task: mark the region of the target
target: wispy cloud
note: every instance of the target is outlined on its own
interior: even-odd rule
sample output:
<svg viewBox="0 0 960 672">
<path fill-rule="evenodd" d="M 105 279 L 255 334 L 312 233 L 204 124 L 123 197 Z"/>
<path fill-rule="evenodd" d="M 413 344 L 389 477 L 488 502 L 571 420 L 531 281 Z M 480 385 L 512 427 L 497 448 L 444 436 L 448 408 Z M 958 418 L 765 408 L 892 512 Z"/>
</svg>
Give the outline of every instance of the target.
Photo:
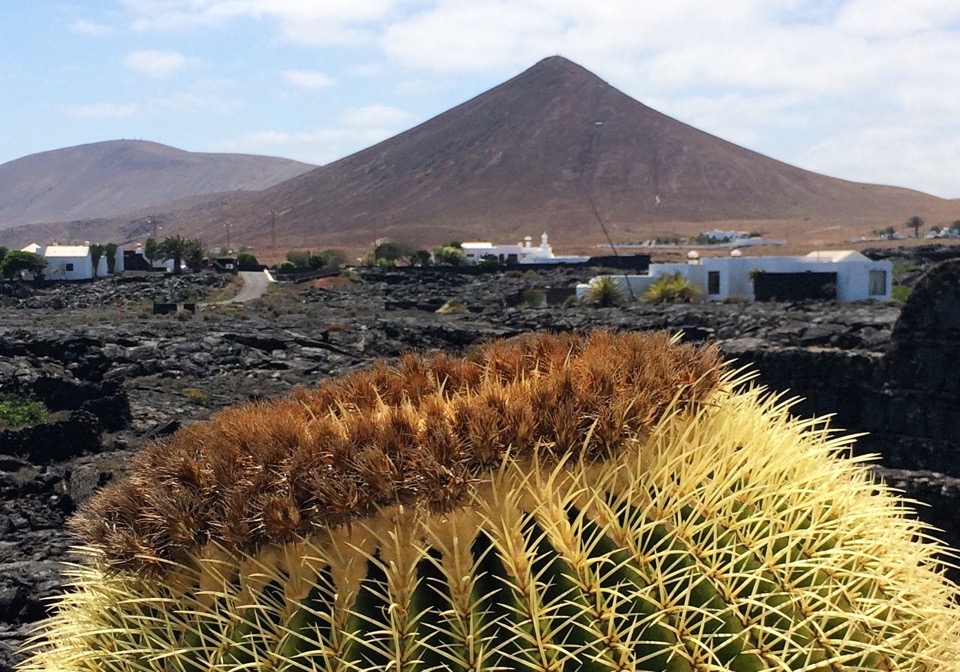
<svg viewBox="0 0 960 672">
<path fill-rule="evenodd" d="M 75 20 L 69 27 L 69 30 L 74 33 L 95 36 L 107 35 L 113 33 L 115 29 L 111 25 L 88 20 Z"/>
<path fill-rule="evenodd" d="M 302 44 L 354 44 L 371 41 L 375 35 L 369 25 L 396 15 L 410 0 L 288 0 L 279 3 L 274 0 L 122 0 L 121 4 L 130 15 L 133 29 L 144 31 L 173 31 L 225 25 L 229 21 L 240 19 L 269 20 L 278 24 L 285 39 Z"/>
<path fill-rule="evenodd" d="M 346 109 L 342 112 L 334 124 L 324 128 L 295 132 L 272 129 L 251 133 L 238 140 L 216 148 L 224 151 L 240 150 L 279 155 L 318 165 L 322 165 L 386 139 L 401 131 L 414 120 L 413 115 L 402 109 L 386 105 L 373 105 Z"/>
<path fill-rule="evenodd" d="M 65 115 L 75 119 L 97 121 L 127 118 L 132 116 L 137 113 L 139 108 L 137 104 L 131 103 L 122 104 L 108 103 L 100 103 L 98 104 L 81 104 L 68 106 L 64 110 Z"/>
<path fill-rule="evenodd" d="M 284 80 L 296 87 L 306 89 L 316 89 L 325 88 L 333 85 L 336 81 L 324 73 L 319 71 L 309 70 L 287 70 L 282 73 Z"/>
<path fill-rule="evenodd" d="M 180 113 L 196 113 L 201 112 L 218 116 L 225 116 L 230 115 L 243 108 L 243 102 L 235 98 L 222 96 L 213 91 L 205 92 L 199 89 L 194 89 L 177 92 L 151 102 L 151 107 L 160 110 L 171 110 Z"/>
<path fill-rule="evenodd" d="M 163 78 L 168 77 L 185 68 L 191 62 L 186 57 L 177 52 L 147 50 L 129 53 L 124 60 L 124 68 L 154 78 Z"/>
</svg>

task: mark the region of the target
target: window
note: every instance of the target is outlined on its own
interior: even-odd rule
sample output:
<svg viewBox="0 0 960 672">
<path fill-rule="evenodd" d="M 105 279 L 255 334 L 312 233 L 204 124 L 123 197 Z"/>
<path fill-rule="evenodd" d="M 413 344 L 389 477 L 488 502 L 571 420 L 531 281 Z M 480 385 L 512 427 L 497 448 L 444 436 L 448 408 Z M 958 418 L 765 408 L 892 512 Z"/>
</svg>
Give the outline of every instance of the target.
<svg viewBox="0 0 960 672">
<path fill-rule="evenodd" d="M 708 284 L 708 294 L 713 295 L 720 295 L 720 271 L 708 271 L 707 286 Z"/>
<path fill-rule="evenodd" d="M 65 266 L 65 271 L 70 272 L 74 271 L 74 264 L 72 263 L 66 263 Z"/>
<path fill-rule="evenodd" d="M 884 270 L 869 270 L 868 291 L 869 296 L 883 296 L 886 294 L 887 274 Z"/>
</svg>

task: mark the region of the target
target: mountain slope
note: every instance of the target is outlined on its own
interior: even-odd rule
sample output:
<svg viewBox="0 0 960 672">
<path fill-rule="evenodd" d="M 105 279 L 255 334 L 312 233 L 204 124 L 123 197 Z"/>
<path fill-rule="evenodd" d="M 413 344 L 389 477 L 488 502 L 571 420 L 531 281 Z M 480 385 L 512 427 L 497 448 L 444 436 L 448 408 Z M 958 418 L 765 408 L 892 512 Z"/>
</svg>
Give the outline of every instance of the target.
<svg viewBox="0 0 960 672">
<path fill-rule="evenodd" d="M 313 166 L 285 159 L 246 155 L 193 153 L 146 141 L 118 140 L 83 145 L 35 154 L 0 165 L 0 229 L 36 222 L 55 222 L 110 217 L 145 207 L 156 206 L 187 197 L 236 190 L 258 190 L 277 184 L 309 170 Z"/>
<path fill-rule="evenodd" d="M 198 199 L 96 224 L 97 236 L 115 233 L 114 240 L 141 239 L 148 231 L 146 215 L 163 222 L 164 232 L 202 238 L 209 247 L 223 245 L 230 230 L 233 242 L 277 253 L 295 247 L 369 247 L 377 238 L 387 238 L 424 245 L 474 238 L 510 241 L 547 231 L 561 249 L 600 243 L 609 238 L 622 243 L 665 233 L 692 234 L 712 227 L 762 229 L 773 237 L 840 240 L 883 226 L 899 226 L 908 216 L 921 215 L 931 223 L 956 217 L 957 203 L 907 189 L 849 182 L 802 170 L 717 138 L 664 115 L 627 96 L 583 68 L 561 57 L 550 57 L 504 83 L 405 132 L 362 151 L 258 192 L 221 194 L 207 202 Z M 56 228 L 58 237 L 83 238 L 83 225 Z"/>
<path fill-rule="evenodd" d="M 626 240 L 682 223 L 757 221 L 772 229 L 796 230 L 794 222 L 810 221 L 809 228 L 837 221 L 897 224 L 911 214 L 929 215 L 947 202 L 907 189 L 852 183 L 799 169 L 722 140 L 670 118 L 630 98 L 576 64 L 553 56 L 497 87 L 410 130 L 367 149 L 230 204 L 179 214 L 184 226 L 191 227 L 201 220 L 233 221 L 245 240 L 265 242 L 275 236 L 278 246 L 300 244 L 365 245 L 380 237 L 435 243 L 447 238 L 481 237 L 508 240 L 546 230 L 567 244 L 603 241 L 598 214 L 615 239 Z M 280 213 L 271 232 L 267 213 Z"/>
</svg>

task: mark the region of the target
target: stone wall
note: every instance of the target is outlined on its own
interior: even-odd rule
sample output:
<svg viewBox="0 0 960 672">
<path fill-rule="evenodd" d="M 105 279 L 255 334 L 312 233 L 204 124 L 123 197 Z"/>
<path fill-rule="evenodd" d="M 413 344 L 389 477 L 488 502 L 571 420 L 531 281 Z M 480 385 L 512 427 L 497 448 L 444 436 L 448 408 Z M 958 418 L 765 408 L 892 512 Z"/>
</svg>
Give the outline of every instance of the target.
<svg viewBox="0 0 960 672">
<path fill-rule="evenodd" d="M 0 455 L 8 455 L 25 459 L 35 465 L 43 465 L 59 463 L 81 454 L 99 452 L 101 448 L 101 426 L 96 416 L 86 411 L 53 413 L 46 422 L 18 429 L 0 430 Z"/>
</svg>

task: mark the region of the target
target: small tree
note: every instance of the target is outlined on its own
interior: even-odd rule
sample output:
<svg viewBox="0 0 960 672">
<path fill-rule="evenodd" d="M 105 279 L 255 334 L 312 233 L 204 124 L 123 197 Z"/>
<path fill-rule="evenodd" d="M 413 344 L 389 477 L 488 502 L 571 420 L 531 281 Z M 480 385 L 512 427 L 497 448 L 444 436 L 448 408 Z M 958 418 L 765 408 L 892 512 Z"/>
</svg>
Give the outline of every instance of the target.
<svg viewBox="0 0 960 672">
<path fill-rule="evenodd" d="M 23 272 L 28 271 L 36 274 L 41 272 L 48 264 L 47 260 L 43 257 L 34 253 L 22 251 L 9 251 L 4 256 L 2 262 L 0 262 L 0 275 L 8 279 L 13 279 Z"/>
<path fill-rule="evenodd" d="M 956 234 L 960 235 L 960 220 L 956 220 L 952 222 L 950 226 L 950 230 L 954 231 Z"/>
<path fill-rule="evenodd" d="M 94 278 L 98 277 L 99 263 L 103 256 L 105 249 L 103 245 L 99 244 L 91 244 L 89 248 L 92 264 L 92 273 Z"/>
<path fill-rule="evenodd" d="M 289 250 L 286 255 L 286 260 L 291 262 L 296 269 L 309 269 L 311 265 L 311 253 L 306 250 Z"/>
<path fill-rule="evenodd" d="M 106 257 L 107 268 L 108 274 L 114 274 L 116 270 L 116 256 L 119 248 L 118 244 L 110 242 L 103 245 L 104 254 Z"/>
<path fill-rule="evenodd" d="M 185 265 L 193 272 L 199 272 L 203 267 L 205 252 L 201 239 L 191 239 L 187 241 L 187 245 L 183 256 Z"/>
<path fill-rule="evenodd" d="M 424 267 L 432 265 L 432 256 L 429 250 L 423 249 L 418 249 L 413 256 L 413 265 Z"/>
<path fill-rule="evenodd" d="M 409 246 L 393 241 L 382 243 L 375 248 L 373 253 L 375 263 L 380 264 L 383 262 L 390 264 L 394 264 L 399 261 L 408 258 L 412 255 L 413 251 Z"/>
<path fill-rule="evenodd" d="M 328 248 L 321 251 L 318 255 L 321 261 L 320 268 L 333 269 L 341 268 L 346 265 L 348 260 L 347 253 L 339 249 Z"/>
<path fill-rule="evenodd" d="M 919 238 L 920 236 L 920 230 L 924 223 L 923 218 L 918 216 L 913 216 L 909 218 L 905 224 L 905 227 L 913 229 L 914 233 L 914 237 Z"/>
<path fill-rule="evenodd" d="M 237 264 L 242 267 L 255 266 L 260 266 L 256 256 L 249 252 L 240 252 L 237 256 Z"/>
<path fill-rule="evenodd" d="M 7 247 L 0 246 L 0 264 L 2 264 L 2 262 L 5 256 L 9 251 Z"/>
<path fill-rule="evenodd" d="M 149 237 L 145 242 L 143 253 L 144 257 L 153 264 L 156 261 L 161 259 L 162 253 L 160 249 L 160 244 L 154 237 Z"/>
</svg>

